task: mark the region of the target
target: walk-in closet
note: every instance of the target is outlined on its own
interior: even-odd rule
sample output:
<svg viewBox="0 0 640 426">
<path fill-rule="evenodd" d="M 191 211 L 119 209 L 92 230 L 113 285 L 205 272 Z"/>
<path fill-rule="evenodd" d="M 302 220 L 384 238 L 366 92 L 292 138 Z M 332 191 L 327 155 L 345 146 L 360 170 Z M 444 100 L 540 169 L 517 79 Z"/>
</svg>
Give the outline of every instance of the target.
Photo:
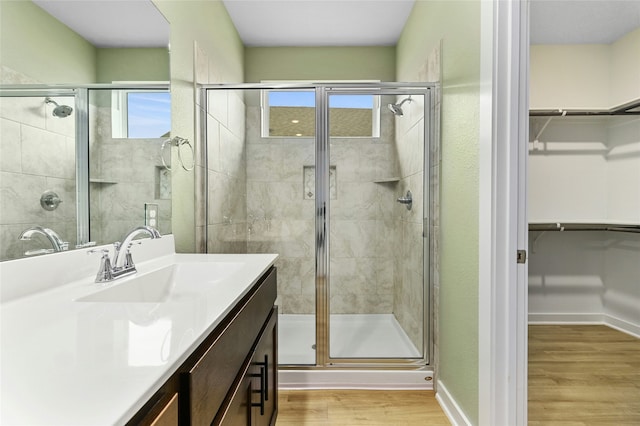
<svg viewBox="0 0 640 426">
<path fill-rule="evenodd" d="M 529 262 L 529 424 L 554 424 L 565 422 L 580 424 L 640 424 L 640 237 L 640 72 L 640 27 L 607 41 L 532 44 L 530 58 L 530 117 L 528 177 Z"/>
</svg>

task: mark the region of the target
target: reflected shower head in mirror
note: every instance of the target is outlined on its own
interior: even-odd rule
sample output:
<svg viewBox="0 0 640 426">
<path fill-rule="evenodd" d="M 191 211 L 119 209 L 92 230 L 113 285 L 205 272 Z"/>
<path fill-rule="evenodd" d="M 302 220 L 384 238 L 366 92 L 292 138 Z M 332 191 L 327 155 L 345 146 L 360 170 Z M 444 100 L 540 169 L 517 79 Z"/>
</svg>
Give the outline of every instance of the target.
<svg viewBox="0 0 640 426">
<path fill-rule="evenodd" d="M 388 104 L 389 109 L 394 115 L 402 117 L 404 113 L 402 109 L 402 105 L 406 102 L 412 102 L 411 96 L 409 96 L 401 101 L 400 103 L 394 104 Z"/>
<path fill-rule="evenodd" d="M 63 118 L 69 116 L 73 112 L 73 108 L 69 106 L 65 105 L 60 105 L 49 97 L 45 98 L 45 103 L 55 105 L 54 109 L 53 110 L 52 115 L 59 118 Z"/>
</svg>

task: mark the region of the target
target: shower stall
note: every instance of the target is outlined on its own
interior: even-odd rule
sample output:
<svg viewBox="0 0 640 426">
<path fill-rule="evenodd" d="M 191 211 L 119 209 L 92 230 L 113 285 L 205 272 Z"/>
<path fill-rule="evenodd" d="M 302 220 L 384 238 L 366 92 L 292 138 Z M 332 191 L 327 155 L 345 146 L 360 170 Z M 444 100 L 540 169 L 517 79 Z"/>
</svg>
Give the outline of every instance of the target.
<svg viewBox="0 0 640 426">
<path fill-rule="evenodd" d="M 281 369 L 313 370 L 339 368 L 428 369 L 432 362 L 432 282 L 431 255 L 435 249 L 431 231 L 435 228 L 438 166 L 432 155 L 437 148 L 437 124 L 435 84 L 368 83 L 286 84 L 201 85 L 199 105 L 201 164 L 196 173 L 197 194 L 207 195 L 198 201 L 202 208 L 197 217 L 197 238 L 209 253 L 278 253 L 279 363 Z"/>
<path fill-rule="evenodd" d="M 143 97 L 147 109 L 159 105 L 150 98 L 160 97 L 163 105 L 169 105 L 169 84 L 98 84 L 82 86 L 50 85 L 0 85 L 0 117 L 2 132 L 0 139 L 0 203 L 3 207 L 0 213 L 0 261 L 115 242 L 132 227 L 145 224 L 146 207 L 153 206 L 157 213 L 154 224 L 163 233 L 171 233 L 171 175 L 161 161 L 160 151 L 170 129 L 169 106 L 163 124 L 158 125 L 159 109 L 153 108 L 155 122 L 141 115 L 136 107 Z M 57 236 L 63 244 L 53 244 L 44 237 L 48 234 Z M 145 123 L 146 129 L 137 128 L 135 123 Z M 29 232 L 34 229 L 42 229 L 46 232 Z"/>
</svg>

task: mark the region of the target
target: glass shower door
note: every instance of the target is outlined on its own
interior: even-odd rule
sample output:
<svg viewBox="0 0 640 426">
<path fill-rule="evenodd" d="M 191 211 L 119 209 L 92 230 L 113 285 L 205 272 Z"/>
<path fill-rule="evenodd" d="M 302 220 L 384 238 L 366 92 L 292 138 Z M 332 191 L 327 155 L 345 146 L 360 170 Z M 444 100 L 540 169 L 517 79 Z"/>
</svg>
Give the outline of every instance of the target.
<svg viewBox="0 0 640 426">
<path fill-rule="evenodd" d="M 368 362 L 372 359 L 394 360 L 419 359 L 425 358 L 426 322 L 425 248 L 429 248 L 423 235 L 425 140 L 425 92 L 379 95 L 380 91 L 370 92 L 328 91 L 329 171 L 329 238 L 330 242 L 328 304 L 329 346 L 327 354 L 331 363 Z"/>
<path fill-rule="evenodd" d="M 429 177 L 424 174 L 429 152 L 424 148 L 430 129 L 430 86 L 398 83 L 328 84 L 307 84 L 243 86 L 206 86 L 200 119 L 205 122 L 206 174 L 200 183 L 207 198 L 205 235 L 207 253 L 278 253 L 279 366 L 294 367 L 360 365 L 424 366 L 428 361 L 429 310 L 428 277 L 429 232 L 424 226 L 429 203 L 427 192 Z"/>
<path fill-rule="evenodd" d="M 279 312 L 278 327 L 279 339 L 278 361 L 280 365 L 316 365 L 315 235 L 314 231 L 315 175 L 315 93 L 313 88 L 292 90 L 282 89 L 221 89 L 207 89 L 206 115 L 207 167 L 207 192 L 209 199 L 207 217 L 207 253 L 275 253 L 280 254 L 275 265 L 278 269 L 278 301 Z"/>
</svg>

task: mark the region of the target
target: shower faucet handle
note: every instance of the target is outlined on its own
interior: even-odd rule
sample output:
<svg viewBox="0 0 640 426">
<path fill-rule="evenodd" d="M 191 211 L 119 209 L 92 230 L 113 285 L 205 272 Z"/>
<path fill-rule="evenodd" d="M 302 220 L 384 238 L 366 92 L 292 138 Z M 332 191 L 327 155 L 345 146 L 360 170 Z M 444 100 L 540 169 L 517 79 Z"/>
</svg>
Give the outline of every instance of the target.
<svg viewBox="0 0 640 426">
<path fill-rule="evenodd" d="M 411 210 L 413 201 L 411 192 L 408 190 L 405 196 L 397 198 L 398 203 L 406 205 L 407 209 L 407 210 Z"/>
</svg>

